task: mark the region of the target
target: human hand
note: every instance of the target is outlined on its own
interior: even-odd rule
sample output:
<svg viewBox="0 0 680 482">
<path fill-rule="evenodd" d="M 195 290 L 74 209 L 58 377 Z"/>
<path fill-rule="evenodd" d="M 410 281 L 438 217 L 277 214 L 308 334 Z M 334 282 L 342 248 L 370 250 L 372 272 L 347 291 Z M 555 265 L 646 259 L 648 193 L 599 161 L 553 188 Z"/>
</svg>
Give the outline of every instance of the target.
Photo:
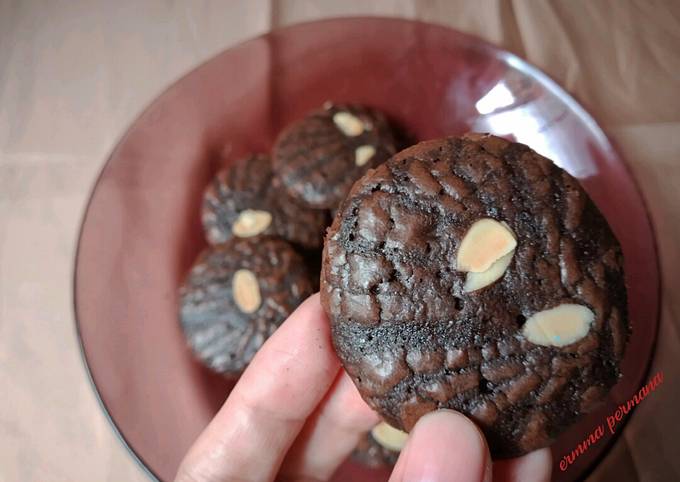
<svg viewBox="0 0 680 482">
<path fill-rule="evenodd" d="M 328 480 L 357 444 L 361 436 L 379 421 L 378 415 L 368 407 L 341 366 L 331 344 L 329 323 L 321 308 L 318 294 L 304 302 L 261 348 L 213 420 L 195 442 L 180 465 L 175 482 L 206 482 L 292 480 L 298 481 Z M 415 425 L 392 473 L 389 481 L 549 481 L 551 462 L 549 449 L 543 449 L 519 458 L 492 463 L 486 442 L 481 432 L 469 419 L 454 411 L 442 410 L 423 416 Z"/>
</svg>

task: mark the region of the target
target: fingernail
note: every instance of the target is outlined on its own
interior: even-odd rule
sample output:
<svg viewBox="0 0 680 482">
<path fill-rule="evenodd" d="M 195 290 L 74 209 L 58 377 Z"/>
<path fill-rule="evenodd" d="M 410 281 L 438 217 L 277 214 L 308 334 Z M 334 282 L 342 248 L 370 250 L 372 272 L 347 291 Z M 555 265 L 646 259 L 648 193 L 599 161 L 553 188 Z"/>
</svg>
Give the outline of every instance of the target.
<svg viewBox="0 0 680 482">
<path fill-rule="evenodd" d="M 408 442 L 400 457 L 400 463 L 394 470 L 400 472 L 394 479 L 406 482 L 439 482 L 444 481 L 459 482 L 491 482 L 491 459 L 486 442 L 478 428 L 468 419 L 459 413 L 448 410 L 440 410 L 423 416 L 411 431 Z"/>
</svg>

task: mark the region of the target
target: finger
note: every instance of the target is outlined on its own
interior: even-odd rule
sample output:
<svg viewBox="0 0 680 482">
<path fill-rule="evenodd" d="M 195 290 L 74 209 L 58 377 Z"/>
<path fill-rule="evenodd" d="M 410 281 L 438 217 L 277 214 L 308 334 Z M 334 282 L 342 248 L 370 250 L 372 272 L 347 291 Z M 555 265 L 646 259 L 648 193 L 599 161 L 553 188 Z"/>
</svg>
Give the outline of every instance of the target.
<svg viewBox="0 0 680 482">
<path fill-rule="evenodd" d="M 423 416 L 415 425 L 391 475 L 390 482 L 423 480 L 460 482 L 491 482 L 491 458 L 485 439 L 474 423 L 459 413 L 448 410 L 440 410 Z"/>
<path fill-rule="evenodd" d="M 528 480 L 539 482 L 549 482 L 552 468 L 552 460 L 549 448 L 544 448 L 514 459 L 502 460 L 495 462 L 493 466 L 494 482 L 520 482 Z"/>
<path fill-rule="evenodd" d="M 361 436 L 379 422 L 379 417 L 362 399 L 353 383 L 345 371 L 341 369 L 333 386 L 311 418 L 305 425 L 300 435 L 291 448 L 281 469 L 280 474 L 284 479 L 307 479 L 326 480 L 330 478 L 337 468 L 357 445 Z"/>
<path fill-rule="evenodd" d="M 339 362 L 331 347 L 329 324 L 321 308 L 318 295 L 314 295 L 302 304 L 281 326 L 259 351 L 216 416 L 194 444 L 182 463 L 176 480 L 196 482 L 239 480 L 273 480 L 286 452 L 333 381 L 339 369 Z"/>
</svg>

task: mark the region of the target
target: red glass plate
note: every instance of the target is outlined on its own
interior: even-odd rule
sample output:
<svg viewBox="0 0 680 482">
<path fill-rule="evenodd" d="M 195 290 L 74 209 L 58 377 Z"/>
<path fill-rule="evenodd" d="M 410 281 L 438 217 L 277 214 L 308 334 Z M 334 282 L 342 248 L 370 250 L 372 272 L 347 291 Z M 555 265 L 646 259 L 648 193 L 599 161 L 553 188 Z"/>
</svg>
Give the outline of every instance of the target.
<svg viewBox="0 0 680 482">
<path fill-rule="evenodd" d="M 248 152 L 268 150 L 281 127 L 328 100 L 362 102 L 384 110 L 421 140 L 475 130 L 511 136 L 549 157 L 579 179 L 610 222 L 624 249 L 633 332 L 623 365 L 624 376 L 601 410 L 582 419 L 554 443 L 555 480 L 572 480 L 584 475 L 609 447 L 610 435 L 594 444 L 563 473 L 558 462 L 642 385 L 654 347 L 659 311 L 659 277 L 653 233 L 644 202 L 627 167 L 593 118 L 569 95 L 545 75 L 516 56 L 470 36 L 443 27 L 396 19 L 361 18 L 320 21 L 281 29 L 231 48 L 197 68 L 163 92 L 127 131 L 105 165 L 92 194 L 82 226 L 75 270 L 75 297 L 77 324 L 87 368 L 106 413 L 129 451 L 155 478 L 171 481 L 182 456 L 228 394 L 232 385 L 198 366 L 185 346 L 176 318 L 176 288 L 203 244 L 199 216 L 200 192 L 223 159 L 234 159 Z M 335 480 L 372 480 L 387 476 L 386 472 L 367 470 L 348 461 L 339 471 Z"/>
</svg>

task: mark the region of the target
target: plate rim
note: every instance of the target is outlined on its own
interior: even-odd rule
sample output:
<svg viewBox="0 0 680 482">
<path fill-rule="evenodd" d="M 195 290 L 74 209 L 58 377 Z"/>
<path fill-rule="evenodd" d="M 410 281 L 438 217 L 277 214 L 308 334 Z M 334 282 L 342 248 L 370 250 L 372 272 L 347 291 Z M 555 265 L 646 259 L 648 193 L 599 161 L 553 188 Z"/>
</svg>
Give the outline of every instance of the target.
<svg viewBox="0 0 680 482">
<path fill-rule="evenodd" d="M 274 28 L 255 36 L 249 37 L 222 49 L 191 67 L 177 78 L 161 87 L 148 104 L 135 114 L 106 156 L 93 181 L 87 195 L 87 200 L 79 220 L 71 278 L 73 323 L 81 360 L 89 384 L 104 416 L 120 443 L 135 463 L 150 480 L 159 482 L 163 481 L 147 463 L 142 455 L 136 451 L 114 419 L 100 392 L 89 362 L 81 329 L 81 320 L 78 311 L 78 270 L 85 226 L 92 207 L 94 196 L 111 161 L 139 121 L 170 91 L 196 71 L 228 51 L 240 48 L 246 44 L 266 38 L 281 32 L 315 24 L 363 21 L 369 20 L 388 23 L 418 24 L 452 32 L 474 41 L 513 67 L 538 79 L 554 95 L 567 104 L 609 150 L 618 158 L 641 201 L 652 242 L 651 246 L 657 275 L 653 281 L 657 292 L 655 303 L 656 313 L 653 322 L 654 335 L 650 355 L 644 370 L 644 377 L 648 376 L 657 351 L 661 308 L 663 300 L 657 230 L 650 212 L 648 202 L 632 169 L 618 147 L 594 116 L 583 105 L 579 99 L 542 70 L 520 56 L 477 35 L 459 30 L 440 23 L 394 16 L 379 16 L 348 16 L 328 17 L 298 22 Z M 608 439 L 602 451 L 581 474 L 583 479 L 592 474 L 619 439 L 623 431 L 637 411 L 635 406 L 630 414 L 621 425 L 621 429 Z"/>
</svg>

